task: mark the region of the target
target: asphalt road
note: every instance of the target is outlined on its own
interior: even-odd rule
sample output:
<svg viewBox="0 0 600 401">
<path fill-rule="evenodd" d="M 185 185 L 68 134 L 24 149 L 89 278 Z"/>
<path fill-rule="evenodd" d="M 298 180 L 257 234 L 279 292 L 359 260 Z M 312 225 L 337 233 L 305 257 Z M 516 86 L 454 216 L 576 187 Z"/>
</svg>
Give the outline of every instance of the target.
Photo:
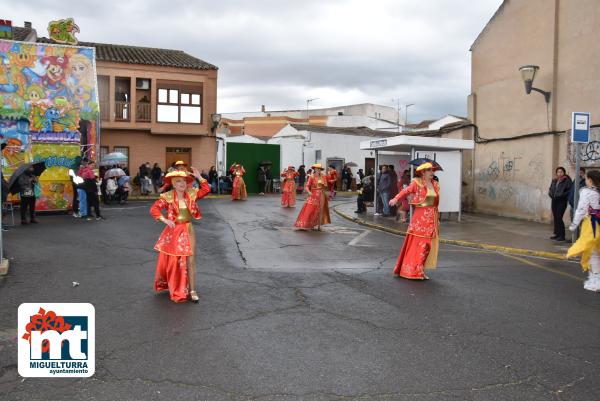
<svg viewBox="0 0 600 401">
<path fill-rule="evenodd" d="M 80 221 L 66 215 L 42 216 L 40 225 L 15 228 L 5 235 L 5 245 L 12 262 L 10 274 L 0 279 L 0 400 L 407 400 L 519 400 L 600 400 L 600 295 L 583 291 L 579 267 L 573 263 L 510 256 L 453 246 L 441 247 L 439 268 L 429 272 L 430 282 L 415 282 L 393 278 L 391 272 L 403 238 L 357 226 L 332 214 L 333 224 L 321 232 L 299 232 L 291 229 L 301 204 L 294 210 L 280 209 L 277 197 L 252 198 L 243 204 L 215 198 L 201 202 L 204 218 L 196 224 L 200 304 L 174 304 L 165 293 L 155 294 L 152 287 L 156 255 L 152 248 L 162 228 L 148 216 L 149 203 L 132 203 L 126 207 L 106 209 L 107 221 Z M 96 374 L 90 379 L 23 379 L 17 374 L 16 337 L 17 306 L 24 302 L 91 302 L 96 310 Z"/>
</svg>

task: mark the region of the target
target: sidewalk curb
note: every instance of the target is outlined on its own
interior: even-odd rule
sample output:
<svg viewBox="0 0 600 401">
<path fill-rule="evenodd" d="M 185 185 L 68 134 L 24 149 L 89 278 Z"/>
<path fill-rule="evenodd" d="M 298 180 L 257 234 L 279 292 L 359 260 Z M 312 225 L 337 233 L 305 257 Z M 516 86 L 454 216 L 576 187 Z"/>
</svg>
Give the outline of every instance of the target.
<svg viewBox="0 0 600 401">
<path fill-rule="evenodd" d="M 538 251 L 520 248 L 515 248 L 490 244 L 461 240 L 445 239 L 440 237 L 440 243 L 487 250 L 510 254 L 540 257 L 549 259 L 562 260 L 567 260 L 566 255 L 558 253 L 542 251 Z M 343 218 L 363 226 L 398 235 L 405 236 L 407 232 L 372 223 L 371 223 L 359 218 L 351 216 L 337 209 L 342 205 L 338 205 L 333 208 L 334 212 Z"/>
</svg>

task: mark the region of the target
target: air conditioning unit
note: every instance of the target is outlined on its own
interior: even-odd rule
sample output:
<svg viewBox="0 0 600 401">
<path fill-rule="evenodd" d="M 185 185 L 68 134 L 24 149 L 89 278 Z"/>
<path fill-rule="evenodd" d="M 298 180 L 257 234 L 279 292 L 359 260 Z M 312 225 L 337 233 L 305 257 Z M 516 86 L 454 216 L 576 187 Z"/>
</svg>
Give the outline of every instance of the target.
<svg viewBox="0 0 600 401">
<path fill-rule="evenodd" d="M 136 82 L 136 89 L 145 90 L 151 89 L 150 88 L 150 80 L 148 79 L 137 79 Z"/>
</svg>

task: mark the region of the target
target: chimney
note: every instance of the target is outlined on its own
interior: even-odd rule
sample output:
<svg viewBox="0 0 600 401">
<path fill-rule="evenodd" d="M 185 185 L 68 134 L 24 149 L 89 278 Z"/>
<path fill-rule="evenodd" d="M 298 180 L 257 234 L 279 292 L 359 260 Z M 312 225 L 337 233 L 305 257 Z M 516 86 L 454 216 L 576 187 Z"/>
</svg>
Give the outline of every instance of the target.
<svg viewBox="0 0 600 401">
<path fill-rule="evenodd" d="M 261 112 L 263 112 L 263 114 L 266 110 L 265 105 L 261 105 Z"/>
<path fill-rule="evenodd" d="M 31 29 L 32 27 L 32 23 L 28 21 L 25 21 L 24 23 L 24 27 L 27 28 Z"/>
</svg>

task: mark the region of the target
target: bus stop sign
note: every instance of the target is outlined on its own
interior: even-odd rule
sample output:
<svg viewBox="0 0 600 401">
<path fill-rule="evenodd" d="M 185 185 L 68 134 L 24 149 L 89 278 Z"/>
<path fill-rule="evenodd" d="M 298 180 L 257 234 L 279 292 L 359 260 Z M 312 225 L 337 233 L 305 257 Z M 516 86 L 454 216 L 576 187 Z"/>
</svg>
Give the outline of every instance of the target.
<svg viewBox="0 0 600 401">
<path fill-rule="evenodd" d="M 582 112 L 572 112 L 572 132 L 571 139 L 573 143 L 588 143 L 590 134 L 590 113 Z"/>
</svg>

